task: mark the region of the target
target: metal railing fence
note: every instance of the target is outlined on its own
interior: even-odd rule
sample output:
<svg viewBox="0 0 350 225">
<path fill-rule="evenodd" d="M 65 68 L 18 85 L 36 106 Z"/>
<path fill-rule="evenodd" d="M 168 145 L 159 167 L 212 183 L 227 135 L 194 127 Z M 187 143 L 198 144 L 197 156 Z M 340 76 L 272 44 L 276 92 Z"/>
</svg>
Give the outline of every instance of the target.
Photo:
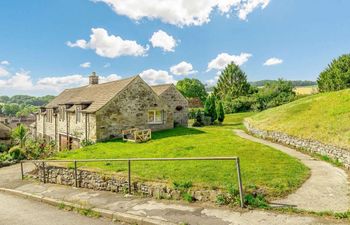
<svg viewBox="0 0 350 225">
<path fill-rule="evenodd" d="M 144 161 L 235 161 L 238 183 L 238 187 L 240 199 L 240 205 L 243 209 L 244 205 L 244 198 L 242 181 L 241 174 L 240 161 L 239 157 L 190 157 L 186 158 L 131 158 L 109 159 L 90 159 L 68 160 L 23 160 L 20 162 L 21 168 L 21 176 L 24 180 L 24 163 L 40 163 L 43 169 L 43 182 L 46 184 L 45 163 L 50 163 L 54 162 L 59 163 L 74 163 L 74 172 L 75 186 L 78 187 L 78 163 L 101 162 L 118 162 L 122 161 L 127 162 L 128 166 L 128 193 L 131 194 L 131 162 Z"/>
</svg>

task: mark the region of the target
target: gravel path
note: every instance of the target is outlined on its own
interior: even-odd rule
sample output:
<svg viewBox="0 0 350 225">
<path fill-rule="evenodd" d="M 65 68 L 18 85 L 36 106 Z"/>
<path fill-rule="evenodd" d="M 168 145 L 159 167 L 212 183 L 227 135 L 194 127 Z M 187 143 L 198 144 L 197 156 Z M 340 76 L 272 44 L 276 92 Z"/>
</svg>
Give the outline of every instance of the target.
<svg viewBox="0 0 350 225">
<path fill-rule="evenodd" d="M 300 160 L 304 164 L 311 169 L 311 176 L 296 192 L 286 197 L 288 198 L 275 201 L 276 205 L 279 204 L 293 205 L 300 209 L 303 209 L 315 211 L 326 211 L 343 212 L 349 210 L 350 208 L 349 185 L 347 173 L 343 170 L 332 165 L 326 162 L 317 160 L 308 155 L 302 153 L 291 148 L 265 140 L 254 137 L 241 130 L 235 130 L 235 133 L 240 137 L 272 147 Z"/>
</svg>

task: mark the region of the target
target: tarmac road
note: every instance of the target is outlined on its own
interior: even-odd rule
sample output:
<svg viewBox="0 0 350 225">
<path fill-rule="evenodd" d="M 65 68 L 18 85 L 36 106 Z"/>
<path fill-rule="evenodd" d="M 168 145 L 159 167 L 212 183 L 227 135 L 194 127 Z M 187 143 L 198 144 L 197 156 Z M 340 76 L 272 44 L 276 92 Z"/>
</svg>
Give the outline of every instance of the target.
<svg viewBox="0 0 350 225">
<path fill-rule="evenodd" d="M 104 219 L 100 218 L 92 218 L 84 216 L 74 212 L 64 211 L 50 205 L 10 195 L 0 192 L 0 225 L 75 225 L 79 224 L 94 225 L 123 225 L 120 223 L 116 223 L 109 220 Z"/>
</svg>

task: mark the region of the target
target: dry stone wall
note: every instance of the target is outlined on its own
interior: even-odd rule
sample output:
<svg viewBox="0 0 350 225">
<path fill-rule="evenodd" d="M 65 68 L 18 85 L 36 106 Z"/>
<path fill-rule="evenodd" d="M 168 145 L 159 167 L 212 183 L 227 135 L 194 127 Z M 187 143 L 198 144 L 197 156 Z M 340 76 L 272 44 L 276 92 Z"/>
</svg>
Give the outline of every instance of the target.
<svg viewBox="0 0 350 225">
<path fill-rule="evenodd" d="M 98 173 L 85 170 L 77 170 L 78 186 L 79 187 L 102 191 L 110 191 L 120 193 L 128 193 L 128 183 L 127 179 L 123 177 L 109 176 Z M 160 199 L 171 199 L 178 200 L 182 199 L 183 191 L 176 190 L 163 183 L 151 183 L 135 181 L 131 184 L 132 192 L 133 193 L 144 196 L 152 197 Z M 62 167 L 48 166 L 45 169 L 45 179 L 47 183 L 51 183 L 71 186 L 75 186 L 75 181 L 74 170 Z M 185 191 L 190 194 L 196 201 L 211 202 L 215 202 L 217 195 L 222 194 L 220 190 L 189 190 L 191 189 Z M 30 176 L 43 182 L 43 168 L 38 166 L 35 170 L 30 173 Z"/>
<path fill-rule="evenodd" d="M 315 140 L 303 139 L 285 134 L 285 133 L 273 131 L 269 131 L 258 129 L 253 126 L 247 121 L 245 121 L 244 124 L 248 131 L 252 134 L 261 138 L 266 139 L 272 140 L 272 141 L 287 145 L 300 149 L 327 156 L 333 160 L 337 160 L 343 164 L 347 169 L 350 169 L 350 151 L 345 149 L 340 148 L 335 146 L 325 144 Z"/>
</svg>

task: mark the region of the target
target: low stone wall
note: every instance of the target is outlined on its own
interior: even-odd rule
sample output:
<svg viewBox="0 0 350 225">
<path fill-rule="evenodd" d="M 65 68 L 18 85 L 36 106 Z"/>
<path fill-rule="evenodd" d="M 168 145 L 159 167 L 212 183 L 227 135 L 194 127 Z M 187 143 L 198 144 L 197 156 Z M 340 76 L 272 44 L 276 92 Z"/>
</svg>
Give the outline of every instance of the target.
<svg viewBox="0 0 350 225">
<path fill-rule="evenodd" d="M 270 131 L 261 130 L 253 127 L 248 121 L 244 121 L 245 126 L 250 133 L 256 136 L 276 142 L 288 145 L 296 148 L 305 150 L 322 155 L 325 155 L 332 159 L 337 160 L 343 164 L 347 169 L 350 169 L 350 151 L 334 146 L 325 144 L 318 141 L 303 139 L 285 134 L 280 132 Z"/>
<path fill-rule="evenodd" d="M 183 199 L 181 195 L 185 192 L 190 194 L 196 201 L 211 202 L 215 202 L 217 194 L 218 196 L 222 192 L 215 190 L 185 190 L 180 191 L 173 188 L 169 188 L 168 185 L 159 183 L 153 183 L 134 181 L 131 186 L 132 193 L 144 196 L 152 197 L 160 199 L 171 199 L 178 200 Z M 78 187 L 86 188 L 96 190 L 117 192 L 120 193 L 128 193 L 128 182 L 126 178 L 113 176 L 104 175 L 100 173 L 83 170 L 78 170 Z M 71 186 L 75 186 L 75 181 L 74 170 L 66 168 L 53 166 L 46 166 L 45 171 L 46 183 L 52 183 Z M 43 182 L 43 171 L 42 167 L 37 166 L 37 168 L 28 175 L 33 178 L 38 179 Z"/>
</svg>

